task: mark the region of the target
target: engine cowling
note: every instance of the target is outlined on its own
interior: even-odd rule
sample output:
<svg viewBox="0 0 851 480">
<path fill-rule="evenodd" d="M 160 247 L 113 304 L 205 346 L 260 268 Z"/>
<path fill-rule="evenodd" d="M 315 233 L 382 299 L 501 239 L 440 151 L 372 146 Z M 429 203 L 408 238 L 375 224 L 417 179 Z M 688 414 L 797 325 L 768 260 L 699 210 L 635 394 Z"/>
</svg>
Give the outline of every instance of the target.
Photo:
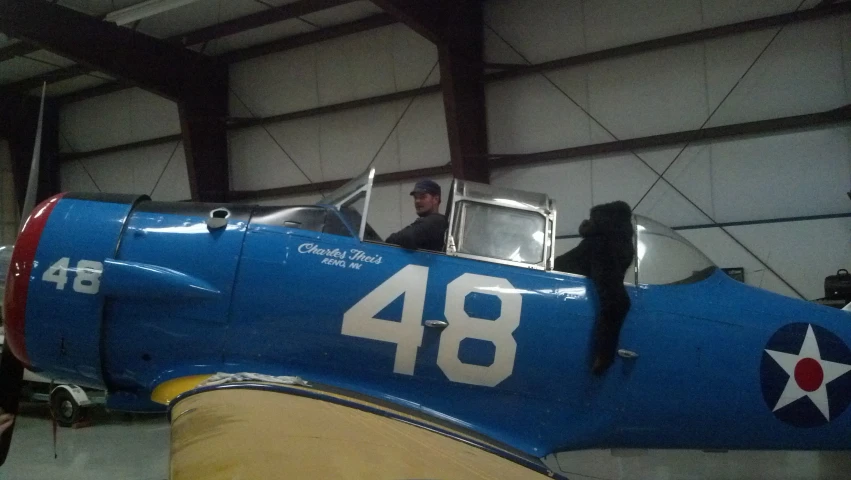
<svg viewBox="0 0 851 480">
<path fill-rule="evenodd" d="M 51 377 L 97 388 L 104 386 L 100 364 L 102 314 L 105 300 L 99 292 L 104 259 L 115 255 L 126 220 L 135 203 L 148 197 L 129 195 L 114 195 L 60 194 L 44 202 L 35 209 L 27 220 L 14 248 L 5 295 L 6 341 L 16 356 L 26 365 L 36 370 L 49 365 Z"/>
</svg>

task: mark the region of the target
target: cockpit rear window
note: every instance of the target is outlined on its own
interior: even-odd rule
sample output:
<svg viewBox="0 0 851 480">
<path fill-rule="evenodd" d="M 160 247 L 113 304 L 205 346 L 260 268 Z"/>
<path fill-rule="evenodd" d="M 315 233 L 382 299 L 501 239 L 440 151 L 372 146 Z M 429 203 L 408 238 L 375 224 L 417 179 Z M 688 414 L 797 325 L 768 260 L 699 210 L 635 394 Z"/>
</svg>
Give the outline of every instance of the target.
<svg viewBox="0 0 851 480">
<path fill-rule="evenodd" d="M 460 231 L 456 233 L 457 251 L 460 253 L 529 264 L 538 264 L 544 260 L 544 240 L 546 228 L 546 218 L 539 213 L 474 202 L 462 201 L 457 204 L 462 219 Z"/>
</svg>

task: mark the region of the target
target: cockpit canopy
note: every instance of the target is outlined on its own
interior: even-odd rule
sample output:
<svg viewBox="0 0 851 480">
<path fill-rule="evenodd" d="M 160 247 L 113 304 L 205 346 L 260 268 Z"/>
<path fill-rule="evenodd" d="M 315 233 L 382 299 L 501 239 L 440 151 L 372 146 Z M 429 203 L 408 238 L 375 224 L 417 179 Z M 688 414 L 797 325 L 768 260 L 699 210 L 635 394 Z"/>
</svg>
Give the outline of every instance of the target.
<svg viewBox="0 0 851 480">
<path fill-rule="evenodd" d="M 509 189 L 457 179 L 453 181 L 447 204 L 448 229 L 445 253 L 449 255 L 542 270 L 552 270 L 556 235 L 556 208 L 552 199 L 545 194 Z M 708 277 L 717 268 L 709 258 L 687 240 L 670 228 L 645 216 L 633 215 L 633 221 L 636 256 L 625 278 L 626 283 L 659 285 L 692 283 Z M 374 168 L 361 174 L 318 202 L 336 208 L 351 226 L 358 229 L 358 236 L 361 241 L 382 242 L 381 238 L 367 222 L 370 198 L 374 177 Z"/>
<path fill-rule="evenodd" d="M 375 172 L 375 168 L 368 168 L 364 173 L 352 179 L 322 199 L 319 203 L 332 206 L 338 209 L 346 219 L 353 227 L 358 228 L 358 237 L 361 241 L 365 240 L 372 241 L 381 241 L 381 237 L 367 223 L 368 211 Z"/>
<path fill-rule="evenodd" d="M 699 281 L 709 276 L 717 268 L 712 261 L 686 239 L 667 226 L 641 215 L 634 215 L 633 220 L 636 236 L 636 255 L 633 263 L 638 266 L 634 271 L 635 276 L 634 283 L 658 285 L 691 283 Z M 627 278 L 628 282 L 633 283 L 631 279 Z"/>
</svg>

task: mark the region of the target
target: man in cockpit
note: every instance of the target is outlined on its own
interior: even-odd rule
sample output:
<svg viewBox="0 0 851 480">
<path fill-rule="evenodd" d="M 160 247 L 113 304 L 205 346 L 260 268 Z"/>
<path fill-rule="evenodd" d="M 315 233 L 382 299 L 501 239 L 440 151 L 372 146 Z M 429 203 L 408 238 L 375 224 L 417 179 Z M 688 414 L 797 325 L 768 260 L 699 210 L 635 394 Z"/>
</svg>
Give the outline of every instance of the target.
<svg viewBox="0 0 851 480">
<path fill-rule="evenodd" d="M 395 244 L 410 249 L 421 249 L 437 251 L 444 251 L 445 234 L 448 227 L 448 223 L 444 215 L 439 213 L 439 208 L 441 201 L 441 187 L 435 182 L 429 179 L 425 179 L 418 182 L 410 193 L 414 198 L 414 205 L 418 218 L 411 224 L 398 232 L 392 234 L 386 239 L 386 243 Z"/>
</svg>

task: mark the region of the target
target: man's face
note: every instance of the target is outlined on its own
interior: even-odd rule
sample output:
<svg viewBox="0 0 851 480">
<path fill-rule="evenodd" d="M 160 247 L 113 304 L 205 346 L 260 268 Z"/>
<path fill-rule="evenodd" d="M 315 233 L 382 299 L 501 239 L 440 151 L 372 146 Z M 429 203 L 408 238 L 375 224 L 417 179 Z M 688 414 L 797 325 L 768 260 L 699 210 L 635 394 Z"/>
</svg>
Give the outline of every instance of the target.
<svg viewBox="0 0 851 480">
<path fill-rule="evenodd" d="M 438 209 L 440 201 L 440 196 L 427 193 L 415 193 L 413 196 L 415 209 L 419 217 L 420 216 L 424 216 L 438 212 Z"/>
</svg>

